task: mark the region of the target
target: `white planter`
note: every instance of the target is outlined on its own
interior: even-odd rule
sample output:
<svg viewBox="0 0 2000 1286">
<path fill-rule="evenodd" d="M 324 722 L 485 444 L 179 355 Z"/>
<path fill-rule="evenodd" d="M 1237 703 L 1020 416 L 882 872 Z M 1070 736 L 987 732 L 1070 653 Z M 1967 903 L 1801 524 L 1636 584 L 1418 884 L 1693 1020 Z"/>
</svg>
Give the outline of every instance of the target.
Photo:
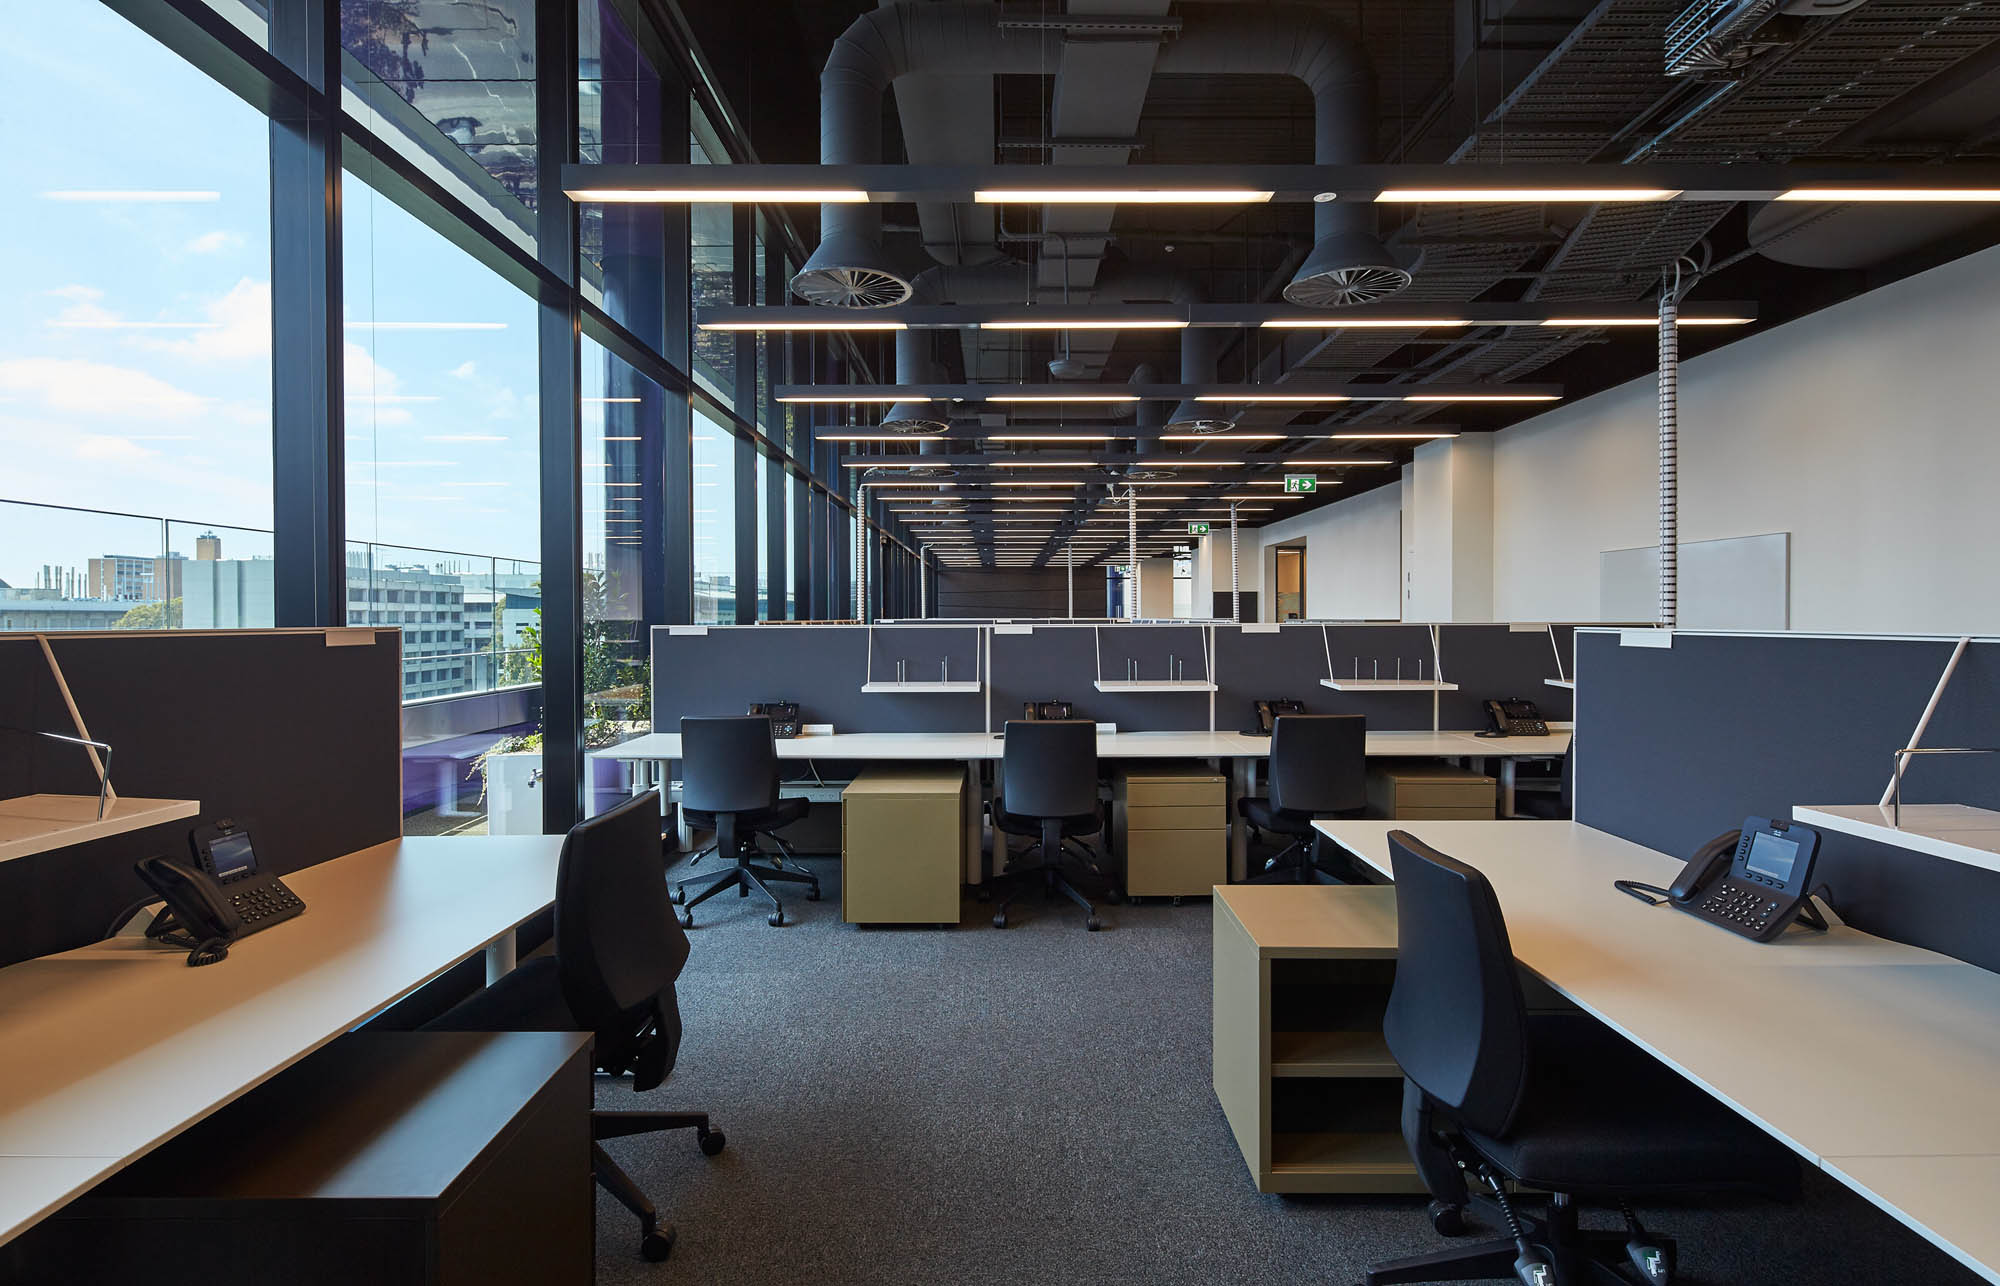
<svg viewBox="0 0 2000 1286">
<path fill-rule="evenodd" d="M 495 835 L 537 835 L 543 832 L 542 786 L 539 779 L 542 757 L 539 751 L 489 755 L 485 762 L 488 833 Z"/>
</svg>

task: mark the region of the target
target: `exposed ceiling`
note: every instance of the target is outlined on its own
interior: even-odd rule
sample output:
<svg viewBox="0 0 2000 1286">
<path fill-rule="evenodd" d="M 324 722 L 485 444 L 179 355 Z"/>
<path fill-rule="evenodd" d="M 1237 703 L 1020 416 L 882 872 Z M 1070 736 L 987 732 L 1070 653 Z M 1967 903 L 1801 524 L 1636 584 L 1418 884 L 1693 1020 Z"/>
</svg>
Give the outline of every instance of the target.
<svg viewBox="0 0 2000 1286">
<path fill-rule="evenodd" d="M 1682 0 L 1315 0 L 1300 7 L 1338 18 L 1365 48 L 1376 77 L 1375 160 L 1466 164 L 1859 161 L 1946 163 L 2000 158 L 2000 0 L 1869 0 L 1824 17 L 1777 13 L 1731 55 L 1736 65 L 1689 78 L 1664 74 L 1668 25 L 1689 6 Z M 1650 204 L 1379 207 L 1377 232 L 1414 272 L 1396 304 L 1445 305 L 1484 301 L 1627 302 L 1649 310 L 1664 268 L 1688 254 L 1710 264 L 1692 298 L 1755 300 L 1764 327 L 2000 240 L 1991 207 L 1776 206 L 1675 202 Z M 1293 163 L 1314 159 L 1314 100 L 1300 81 L 1284 75 L 1167 74 L 1143 51 L 1138 97 L 1064 74 L 947 77 L 886 96 L 882 160 L 925 162 Z M 913 264 L 1017 260 L 1041 302 L 1087 298 L 1109 278 L 1179 281 L 1211 303 L 1274 300 L 1314 239 L 1313 206 L 1121 206 L 1104 225 L 1068 226 L 1059 207 L 1008 207 L 996 226 L 988 209 L 888 207 L 884 246 Z M 1648 331 L 1477 327 L 1420 333 L 1232 331 L 1220 349 L 1216 379 L 1240 382 L 1559 382 L 1570 400 L 1646 372 L 1654 362 Z M 762 161 L 817 161 L 818 68 L 843 30 L 872 5 L 858 0 L 793 0 L 782 25 L 762 6 L 683 0 L 697 34 L 725 50 L 746 47 L 745 10 L 761 10 L 754 29 L 777 73 L 735 66 Z M 1531 414 L 1534 408 L 1369 402 L 1318 408 L 1255 407 L 1237 421 L 1243 433 L 1492 430 Z M 1061 336 L 966 330 L 940 354 L 954 379 L 1044 381 Z M 1170 331 L 1071 333 L 1067 349 L 1083 378 L 1123 384 L 1143 363 L 1169 384 L 1180 369 L 1179 339 Z M 1408 458 L 1412 442 L 1296 439 L 1171 447 L 1192 456 Z M 1081 0 L 1011 6 L 1016 15 L 1177 13 L 1165 0 Z M 1345 481 L 1299 503 L 1244 516 L 1254 524 L 1394 480 L 1395 468 L 1320 470 Z M 987 137 L 972 155 L 939 156 L 935 111 L 974 116 Z M 1098 485 L 1063 520 L 1123 532 L 1123 518 Z M 1062 443 L 939 446 L 1022 458 L 1064 450 Z M 1688 355 L 1744 336 L 1752 327 L 1687 335 Z M 967 513 L 991 560 L 991 508 Z M 1120 146 L 1075 146 L 1097 120 Z M 963 473 L 955 495 L 977 496 L 989 471 Z M 1169 530 L 1159 506 L 1142 505 L 1142 529 Z M 895 369 L 887 342 L 872 350 L 878 371 Z M 917 447 L 867 446 L 891 461 Z M 1061 565 L 1053 539 L 1034 552 Z M 710 47 L 712 65 L 736 65 Z"/>
</svg>

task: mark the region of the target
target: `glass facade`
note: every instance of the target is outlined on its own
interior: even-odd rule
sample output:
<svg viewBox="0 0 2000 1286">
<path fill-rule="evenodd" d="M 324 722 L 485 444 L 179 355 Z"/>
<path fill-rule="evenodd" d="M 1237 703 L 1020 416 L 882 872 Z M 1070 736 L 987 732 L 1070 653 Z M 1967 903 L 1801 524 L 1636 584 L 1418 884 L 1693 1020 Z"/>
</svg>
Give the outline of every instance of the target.
<svg viewBox="0 0 2000 1286">
<path fill-rule="evenodd" d="M 10 234 L 0 245 L 0 570 L 0 630 L 372 626 L 401 632 L 407 832 L 541 831 L 624 797 L 624 770 L 585 752 L 650 729 L 649 628 L 663 624 L 851 614 L 852 539 L 837 455 L 814 451 L 805 417 L 771 403 L 772 388 L 818 351 L 771 336 L 699 331 L 692 308 L 781 298 L 803 240 L 783 208 L 572 206 L 544 182 L 542 147 L 574 130 L 581 162 L 728 161 L 746 150 L 644 7 L 621 0 L 503 0 L 457 6 L 407 0 L 202 0 L 222 23 L 180 23 L 182 0 L 51 0 L 21 7 L 0 33 L 0 120 L 35 121 L 63 103 L 63 129 L 13 131 L 0 186 Z M 343 53 L 334 85 L 305 59 L 313 20 Z M 574 259 L 539 245 L 574 218 Z M 298 122 L 337 115 L 345 122 L 331 137 Z M 543 647 L 558 620 L 579 646 Z M 550 708 L 548 694 L 581 691 L 572 708 Z M 298 74 L 278 79 L 262 49 Z M 181 31 L 172 49 L 146 32 Z"/>
</svg>

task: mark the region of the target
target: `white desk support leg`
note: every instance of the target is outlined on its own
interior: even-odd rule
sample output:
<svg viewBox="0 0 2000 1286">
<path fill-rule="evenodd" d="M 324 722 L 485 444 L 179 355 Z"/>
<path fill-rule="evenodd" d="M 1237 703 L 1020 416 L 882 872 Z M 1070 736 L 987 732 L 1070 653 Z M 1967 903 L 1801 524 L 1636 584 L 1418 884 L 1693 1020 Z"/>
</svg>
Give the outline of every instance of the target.
<svg viewBox="0 0 2000 1286">
<path fill-rule="evenodd" d="M 1237 756 L 1229 759 L 1229 797 L 1226 801 L 1229 820 L 1229 874 L 1232 882 L 1241 882 L 1247 878 L 1248 843 L 1248 823 L 1236 813 L 1237 801 L 1254 793 L 1256 776 L 1255 759 L 1245 756 Z"/>
<path fill-rule="evenodd" d="M 1499 791 L 1500 817 L 1505 818 L 1515 818 L 1515 792 L 1517 760 L 1513 757 L 1500 757 L 1497 772 Z"/>
<path fill-rule="evenodd" d="M 485 949 L 486 973 L 487 986 L 495 985 L 503 977 L 515 968 L 517 961 L 517 942 L 515 932 L 511 930 L 487 945 Z"/>
</svg>

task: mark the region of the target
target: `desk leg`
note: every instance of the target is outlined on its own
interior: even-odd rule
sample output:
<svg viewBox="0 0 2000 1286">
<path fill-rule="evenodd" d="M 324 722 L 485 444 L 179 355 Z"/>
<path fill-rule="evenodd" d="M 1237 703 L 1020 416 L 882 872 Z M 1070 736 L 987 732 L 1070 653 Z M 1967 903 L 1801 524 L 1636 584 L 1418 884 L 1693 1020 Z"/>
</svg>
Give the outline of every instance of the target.
<svg viewBox="0 0 2000 1286">
<path fill-rule="evenodd" d="M 1502 757 L 1499 761 L 1498 773 L 1500 813 L 1501 818 L 1515 818 L 1515 792 L 1517 760 L 1513 757 Z"/>
<path fill-rule="evenodd" d="M 517 945 L 515 931 L 509 931 L 489 944 L 485 949 L 486 971 L 486 982 L 488 986 L 495 985 L 503 977 L 515 968 L 517 961 Z"/>
<path fill-rule="evenodd" d="M 1236 800 L 1247 797 L 1254 792 L 1256 771 L 1254 758 L 1238 756 L 1229 759 L 1230 798 L 1225 802 L 1229 812 L 1230 833 L 1229 846 L 1229 869 L 1231 882 L 1241 882 L 1247 878 L 1247 855 L 1248 849 L 1247 822 L 1235 813 Z"/>
<path fill-rule="evenodd" d="M 965 827 L 964 872 L 966 882 L 975 885 L 982 883 L 984 876 L 983 847 L 983 807 L 981 773 L 981 760 L 968 760 L 965 765 L 967 776 L 965 795 L 964 823 Z"/>
</svg>

